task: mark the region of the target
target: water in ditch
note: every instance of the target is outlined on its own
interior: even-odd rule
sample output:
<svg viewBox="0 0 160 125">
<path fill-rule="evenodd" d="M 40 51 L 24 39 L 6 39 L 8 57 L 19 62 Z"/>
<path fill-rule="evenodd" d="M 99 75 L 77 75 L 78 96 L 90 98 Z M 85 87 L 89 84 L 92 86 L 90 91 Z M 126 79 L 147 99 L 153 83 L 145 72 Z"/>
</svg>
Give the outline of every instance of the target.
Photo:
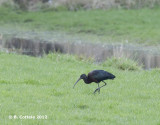
<svg viewBox="0 0 160 125">
<path fill-rule="evenodd" d="M 94 58 L 96 62 L 101 62 L 112 56 L 119 57 L 125 57 L 138 61 L 138 62 L 141 66 L 142 64 L 144 69 L 159 68 L 160 68 L 160 53 L 159 49 L 150 47 L 142 47 L 134 45 L 128 44 L 111 44 L 99 43 L 83 42 L 80 40 L 73 39 L 71 40 L 62 40 L 65 38 L 60 37 L 54 38 L 54 36 L 53 35 L 51 40 L 47 39 L 46 40 L 38 38 L 26 37 L 22 37 L 13 35 L 2 35 L 1 33 L 0 40 L 0 49 L 4 49 L 11 52 L 17 52 L 23 54 L 34 56 L 41 56 L 45 53 L 47 54 L 50 52 L 55 52 L 74 54 Z"/>
</svg>

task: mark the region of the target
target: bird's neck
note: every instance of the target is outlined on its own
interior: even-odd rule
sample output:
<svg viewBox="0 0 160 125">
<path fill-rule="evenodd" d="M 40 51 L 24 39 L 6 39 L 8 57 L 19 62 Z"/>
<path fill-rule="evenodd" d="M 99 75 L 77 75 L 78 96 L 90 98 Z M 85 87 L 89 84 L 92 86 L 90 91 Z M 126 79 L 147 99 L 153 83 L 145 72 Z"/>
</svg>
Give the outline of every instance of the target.
<svg viewBox="0 0 160 125">
<path fill-rule="evenodd" d="M 82 80 L 87 84 L 91 83 L 88 78 L 87 76 L 85 79 Z"/>
</svg>

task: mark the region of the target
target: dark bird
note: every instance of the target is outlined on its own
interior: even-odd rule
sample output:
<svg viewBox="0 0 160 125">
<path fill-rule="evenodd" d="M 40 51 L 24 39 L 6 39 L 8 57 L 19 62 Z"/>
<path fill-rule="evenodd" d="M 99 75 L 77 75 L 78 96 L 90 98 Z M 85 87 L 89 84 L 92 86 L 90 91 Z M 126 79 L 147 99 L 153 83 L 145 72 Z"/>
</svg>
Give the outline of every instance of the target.
<svg viewBox="0 0 160 125">
<path fill-rule="evenodd" d="M 85 75 L 87 74 L 82 74 L 78 80 L 76 82 L 73 87 L 74 88 L 76 84 L 77 84 L 79 80 L 83 79 L 83 80 L 86 84 L 90 84 L 90 83 L 94 82 L 98 84 L 98 88 L 96 88 L 94 92 L 95 94 L 97 90 L 98 90 L 100 94 L 100 89 L 105 86 L 107 85 L 107 83 L 103 81 L 109 79 L 113 79 L 116 77 L 114 75 L 106 71 L 102 70 L 94 70 L 88 73 L 88 76 Z M 99 86 L 99 84 L 101 81 L 105 84 L 101 86 Z"/>
</svg>

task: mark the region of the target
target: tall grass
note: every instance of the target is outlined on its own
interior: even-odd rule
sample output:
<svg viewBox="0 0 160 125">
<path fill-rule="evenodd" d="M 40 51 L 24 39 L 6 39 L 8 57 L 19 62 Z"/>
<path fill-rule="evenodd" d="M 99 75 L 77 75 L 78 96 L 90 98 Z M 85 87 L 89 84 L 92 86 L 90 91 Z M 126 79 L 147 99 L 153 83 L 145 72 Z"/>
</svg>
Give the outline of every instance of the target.
<svg viewBox="0 0 160 125">
<path fill-rule="evenodd" d="M 134 70 L 132 71 L 137 70 L 141 70 L 141 66 L 138 65 L 138 63 L 127 58 L 123 57 L 119 58 L 114 57 L 107 59 L 103 64 L 104 66 L 108 66 L 115 67 L 121 70 L 132 70 L 130 71 Z"/>
</svg>

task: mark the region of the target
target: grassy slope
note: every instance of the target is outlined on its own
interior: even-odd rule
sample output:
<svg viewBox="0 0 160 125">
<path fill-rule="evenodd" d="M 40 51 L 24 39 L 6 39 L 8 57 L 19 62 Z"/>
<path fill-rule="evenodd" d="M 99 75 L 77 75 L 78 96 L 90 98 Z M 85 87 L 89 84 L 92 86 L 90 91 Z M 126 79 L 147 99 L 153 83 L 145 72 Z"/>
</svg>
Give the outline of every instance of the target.
<svg viewBox="0 0 160 125">
<path fill-rule="evenodd" d="M 158 44 L 160 40 L 159 35 L 160 37 L 160 19 L 159 12 L 160 14 L 160 9 L 151 9 L 129 10 L 106 10 L 108 11 L 103 10 L 81 11 L 74 12 L 70 11 L 62 11 L 32 12 L 16 12 L 12 10 L 5 8 L 0 7 L 0 26 L 6 27 L 10 27 L 22 29 L 26 29 L 30 30 L 30 29 L 46 31 L 63 31 L 75 34 L 79 34 L 86 38 L 90 37 L 91 40 L 97 39 L 101 41 L 121 42 L 127 40 L 132 43 Z"/>
<path fill-rule="evenodd" d="M 133 125 L 138 124 L 143 125 L 160 124 L 160 118 L 159 120 L 160 112 L 159 113 L 160 105 L 160 99 L 159 95 L 160 89 L 160 78 L 159 80 L 160 70 L 144 71 L 124 71 L 109 67 L 105 67 L 101 65 L 96 65 L 89 62 L 80 60 L 72 56 L 64 55 L 50 55 L 49 57 L 39 58 L 1 53 L 0 56 L 0 117 L 0 124 L 20 124 L 20 123 L 29 125 L 33 124 L 37 124 L 41 125 L 45 124 L 49 125 L 50 124 L 58 125 L 62 124 L 69 125 L 73 124 L 78 125 L 80 124 L 91 125 L 117 124 L 122 125 L 126 124 Z M 72 89 L 73 84 L 78 78 L 81 73 L 86 73 L 94 69 L 103 69 L 111 72 L 116 75 L 116 79 L 112 81 L 108 81 L 108 86 L 101 89 L 101 94 L 93 95 L 92 93 L 97 86 L 96 84 L 86 85 L 81 81 L 76 87 L 75 89 Z M 48 115 L 48 120 L 9 120 L 8 115 Z"/>
</svg>

